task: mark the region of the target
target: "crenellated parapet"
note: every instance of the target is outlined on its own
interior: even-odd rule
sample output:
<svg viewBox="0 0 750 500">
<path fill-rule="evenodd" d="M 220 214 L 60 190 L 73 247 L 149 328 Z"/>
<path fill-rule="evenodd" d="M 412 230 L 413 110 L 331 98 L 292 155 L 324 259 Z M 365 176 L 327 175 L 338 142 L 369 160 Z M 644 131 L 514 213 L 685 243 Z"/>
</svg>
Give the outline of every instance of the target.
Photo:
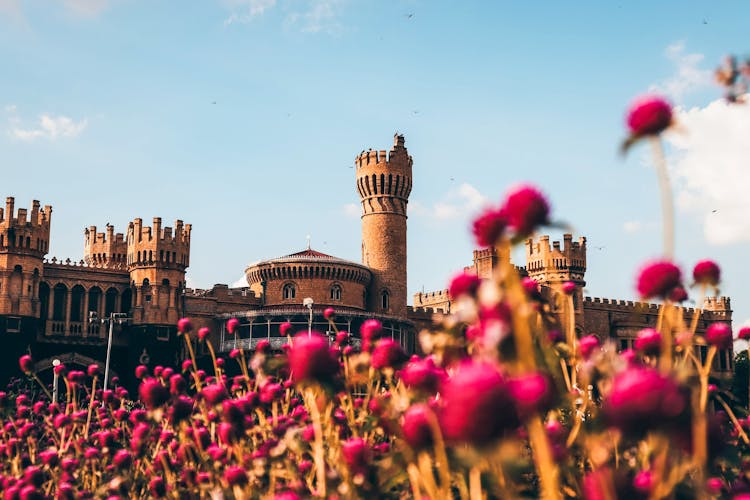
<svg viewBox="0 0 750 500">
<path fill-rule="evenodd" d="M 377 151 L 371 150 L 360 153 L 355 160 L 357 180 L 357 189 L 362 201 L 363 216 L 375 213 L 393 213 L 406 216 L 406 207 L 412 186 L 412 167 L 413 161 L 405 146 L 404 135 L 395 134 L 394 145 L 387 154 L 385 150 Z"/>
<path fill-rule="evenodd" d="M 89 265 L 100 267 L 122 268 L 126 265 L 127 259 L 127 245 L 123 233 L 114 233 L 114 226 L 107 224 L 106 228 L 106 232 L 97 232 L 97 226 L 90 226 L 84 230 L 85 241 L 84 242 L 84 261 Z"/>
<path fill-rule="evenodd" d="M 129 268 L 142 267 L 157 267 L 184 270 L 189 266 L 189 259 L 191 224 L 183 224 L 183 220 L 177 220 L 174 227 L 162 227 L 161 217 L 154 217 L 152 227 L 143 226 L 142 219 L 137 218 L 129 224 L 127 234 L 127 261 Z"/>
<path fill-rule="evenodd" d="M 571 234 L 564 234 L 562 244 L 558 241 L 550 242 L 549 236 L 545 235 L 540 237 L 537 242 L 530 238 L 526 242 L 526 269 L 530 277 L 541 283 L 550 283 L 572 281 L 582 285 L 586 269 L 586 237 L 581 237 L 574 242 Z"/>
<path fill-rule="evenodd" d="M 16 211 L 13 197 L 7 197 L 5 209 L 0 208 L 0 253 L 32 256 L 40 259 L 47 253 L 49 245 L 52 207 L 48 205 L 41 209 L 39 200 L 33 200 L 30 213 L 26 208 L 20 208 Z"/>
</svg>

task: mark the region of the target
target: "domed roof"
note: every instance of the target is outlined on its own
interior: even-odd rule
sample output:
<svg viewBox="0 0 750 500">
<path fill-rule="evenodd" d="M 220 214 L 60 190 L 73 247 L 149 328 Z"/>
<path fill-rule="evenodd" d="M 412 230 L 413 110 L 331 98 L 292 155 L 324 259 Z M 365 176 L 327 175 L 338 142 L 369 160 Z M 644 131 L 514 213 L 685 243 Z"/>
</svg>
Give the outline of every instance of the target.
<svg viewBox="0 0 750 500">
<path fill-rule="evenodd" d="M 309 247 L 304 250 L 279 257 L 257 262 L 249 266 L 252 267 L 264 264 L 276 264 L 290 262 L 304 262 L 308 263 L 312 262 L 317 263 L 340 264 L 351 266 L 355 266 L 367 269 L 366 266 L 355 262 L 343 259 L 323 253 Z"/>
</svg>

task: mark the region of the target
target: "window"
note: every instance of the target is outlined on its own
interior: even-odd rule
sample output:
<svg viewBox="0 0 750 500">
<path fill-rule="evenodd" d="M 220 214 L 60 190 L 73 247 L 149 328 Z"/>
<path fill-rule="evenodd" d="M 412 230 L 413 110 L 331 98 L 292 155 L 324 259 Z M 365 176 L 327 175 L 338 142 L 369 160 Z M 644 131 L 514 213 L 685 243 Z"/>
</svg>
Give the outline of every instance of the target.
<svg viewBox="0 0 750 500">
<path fill-rule="evenodd" d="M 163 327 L 158 327 L 156 331 L 156 339 L 160 341 L 169 341 L 169 328 Z"/>
<path fill-rule="evenodd" d="M 388 310 L 389 308 L 389 300 L 390 298 L 389 293 L 386 289 L 381 294 L 381 306 L 383 310 Z"/>
<path fill-rule="evenodd" d="M 330 299 L 332 300 L 339 301 L 341 300 L 342 290 L 341 286 L 337 284 L 335 284 L 331 287 L 330 292 Z"/>
<path fill-rule="evenodd" d="M 19 333 L 21 328 L 21 317 L 8 317 L 7 320 L 7 333 Z"/>
<path fill-rule="evenodd" d="M 283 288 L 283 298 L 286 300 L 290 300 L 295 298 L 296 296 L 296 290 L 294 285 L 292 284 L 286 284 Z"/>
</svg>

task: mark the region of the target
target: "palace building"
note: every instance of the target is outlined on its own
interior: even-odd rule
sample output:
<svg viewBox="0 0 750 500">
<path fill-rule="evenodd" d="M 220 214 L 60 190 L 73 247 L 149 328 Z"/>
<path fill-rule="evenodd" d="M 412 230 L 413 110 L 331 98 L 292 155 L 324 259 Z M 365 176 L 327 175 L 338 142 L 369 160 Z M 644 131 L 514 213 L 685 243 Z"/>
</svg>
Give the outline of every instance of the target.
<svg viewBox="0 0 750 500">
<path fill-rule="evenodd" d="M 356 188 L 362 207 L 361 262 L 355 262 L 328 255 L 310 248 L 249 265 L 245 271 L 248 286 L 239 288 L 217 285 L 208 290 L 186 289 L 185 274 L 190 262 L 191 225 L 178 220 L 169 228 L 156 216 L 149 227 L 136 217 L 121 234 L 108 224 L 102 233 L 93 225 L 84 230 L 84 257 L 79 261 L 47 259 L 53 208 L 33 200 L 30 212 L 25 208 L 16 209 L 13 197 L 6 198 L 5 209 L 0 208 L 0 332 L 5 346 L 0 381 L 18 373 L 16 358 L 30 351 L 40 371 L 50 369 L 55 358 L 71 366 L 104 362 L 110 325 L 102 320 L 117 312 L 127 320 L 113 323 L 112 371 L 127 383 L 136 365 L 177 364 L 183 357 L 184 342 L 177 335 L 175 323 L 183 316 L 191 317 L 196 327 L 211 327 L 212 341 L 222 353 L 239 346 L 251 349 L 264 338 L 277 348 L 287 340 L 278 331 L 283 322 L 292 322 L 296 330 L 311 329 L 332 334 L 322 312 L 328 307 L 335 307 L 337 328 L 356 333 L 364 319 L 375 318 L 381 321 L 387 334 L 413 353 L 417 348 L 417 332 L 429 324 L 433 314 L 449 312 L 452 304 L 446 290 L 414 294 L 412 306 L 407 305 L 407 205 L 412 186 L 412 161 L 402 135 L 396 135 L 390 151 L 365 150 L 355 158 Z M 631 345 L 639 329 L 656 324 L 658 305 L 585 297 L 586 239 L 565 235 L 562 245 L 544 236 L 527 242 L 526 265 L 517 269 L 541 283 L 543 293 L 554 307 L 561 284 L 571 280 L 579 286 L 574 296 L 576 330 L 616 339 L 623 348 Z M 707 298 L 698 322 L 699 332 L 715 321 L 732 322 L 729 298 Z M 488 278 L 503 258 L 494 249 L 475 250 L 472 265 L 465 269 Z M 731 375 L 732 351 L 717 356 L 715 371 L 723 379 Z M 225 321 L 232 316 L 240 320 L 239 334 L 229 337 L 223 330 Z"/>
</svg>

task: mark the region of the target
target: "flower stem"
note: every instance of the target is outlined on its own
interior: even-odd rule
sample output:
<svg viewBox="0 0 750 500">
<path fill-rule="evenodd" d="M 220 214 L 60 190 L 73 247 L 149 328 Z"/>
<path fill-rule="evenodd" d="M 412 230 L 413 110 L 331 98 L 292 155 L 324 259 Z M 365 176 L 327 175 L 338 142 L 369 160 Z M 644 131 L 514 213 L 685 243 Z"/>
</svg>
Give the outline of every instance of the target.
<svg viewBox="0 0 750 500">
<path fill-rule="evenodd" d="M 663 232 L 664 256 L 671 260 L 674 256 L 674 209 L 672 193 L 668 173 L 667 165 L 661 141 L 657 136 L 651 137 L 652 150 L 655 162 L 659 184 L 661 199 L 663 223 Z"/>
</svg>

